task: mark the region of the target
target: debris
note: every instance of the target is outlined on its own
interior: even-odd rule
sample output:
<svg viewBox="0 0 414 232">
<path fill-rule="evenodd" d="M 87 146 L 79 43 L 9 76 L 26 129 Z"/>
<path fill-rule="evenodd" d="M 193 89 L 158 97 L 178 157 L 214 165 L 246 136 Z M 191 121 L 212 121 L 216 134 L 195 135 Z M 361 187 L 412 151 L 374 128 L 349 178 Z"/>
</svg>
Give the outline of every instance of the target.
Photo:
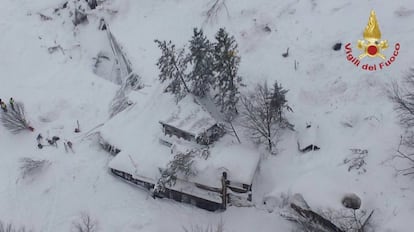
<svg viewBox="0 0 414 232">
<path fill-rule="evenodd" d="M 80 131 L 80 127 L 78 119 L 77 122 L 77 128 L 75 128 L 74 132 L 77 133 L 81 132 Z"/>
<path fill-rule="evenodd" d="M 343 164 L 349 164 L 348 169 L 349 173 L 351 170 L 357 170 L 358 174 L 362 174 L 366 172 L 367 171 L 365 167 L 366 166 L 366 162 L 365 159 L 367 158 L 368 154 L 368 150 L 364 149 L 350 149 L 352 153 L 352 154 L 348 156 L 343 160 Z"/>
<path fill-rule="evenodd" d="M 286 58 L 287 56 L 288 58 L 289 53 L 289 49 L 288 47 L 286 52 L 281 55 Z"/>
<path fill-rule="evenodd" d="M 48 142 L 50 146 L 55 146 L 57 149 L 57 142 L 56 141 L 58 140 L 54 139 L 55 135 L 52 139 L 47 139 L 47 143 Z"/>
<path fill-rule="evenodd" d="M 334 45 L 332 48 L 333 50 L 338 51 L 341 49 L 342 43 L 339 42 L 335 44 Z"/>
<path fill-rule="evenodd" d="M 53 18 L 49 16 L 47 16 L 41 13 L 38 13 L 42 21 L 46 21 L 54 19 Z"/>
<path fill-rule="evenodd" d="M 48 48 L 48 52 L 51 54 L 59 50 L 64 54 L 65 54 L 63 48 L 59 45 L 55 46 L 53 46 Z"/>
</svg>

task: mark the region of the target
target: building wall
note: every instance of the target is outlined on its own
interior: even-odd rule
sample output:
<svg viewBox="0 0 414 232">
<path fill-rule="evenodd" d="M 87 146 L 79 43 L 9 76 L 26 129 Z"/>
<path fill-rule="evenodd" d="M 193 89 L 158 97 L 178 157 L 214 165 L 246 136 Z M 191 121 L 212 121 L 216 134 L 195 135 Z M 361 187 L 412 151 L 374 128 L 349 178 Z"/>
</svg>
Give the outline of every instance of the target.
<svg viewBox="0 0 414 232">
<path fill-rule="evenodd" d="M 188 194 L 174 190 L 169 189 L 167 188 L 164 192 L 156 194 L 157 197 L 163 198 L 167 198 L 172 199 L 176 201 L 191 204 L 197 206 L 197 207 L 211 211 L 215 211 L 223 208 L 222 204 L 204 199 Z M 111 172 L 115 175 L 122 178 L 130 183 L 141 186 L 149 190 L 154 189 L 155 185 L 142 180 L 135 179 L 132 175 L 115 169 L 111 169 Z"/>
</svg>

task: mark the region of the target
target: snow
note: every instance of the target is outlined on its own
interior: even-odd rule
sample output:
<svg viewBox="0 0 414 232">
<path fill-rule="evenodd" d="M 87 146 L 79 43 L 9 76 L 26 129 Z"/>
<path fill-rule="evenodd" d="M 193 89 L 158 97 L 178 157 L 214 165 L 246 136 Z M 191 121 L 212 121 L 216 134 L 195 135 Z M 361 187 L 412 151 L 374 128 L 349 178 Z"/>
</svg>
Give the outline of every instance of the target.
<svg viewBox="0 0 414 232">
<path fill-rule="evenodd" d="M 228 179 L 232 182 L 250 185 L 252 182 L 259 163 L 260 154 L 255 150 L 247 146 L 218 143 L 210 149 L 210 154 L 208 158 L 198 157 L 195 158 L 195 169 L 198 174 L 193 177 L 188 177 L 188 181 L 212 187 L 218 188 L 222 187 L 221 181 L 222 173 L 227 171 Z M 117 147 L 122 150 L 109 163 L 109 167 L 118 170 L 134 175 L 139 179 L 146 179 L 155 184 L 160 176 L 159 169 L 166 167 L 168 162 L 172 160 L 175 154 L 189 150 L 196 149 L 200 149 L 201 147 L 181 139 L 176 139 L 171 148 L 160 144 L 159 141 L 154 140 L 150 143 L 142 144 L 134 138 L 139 134 L 129 134 L 128 138 L 111 130 L 111 135 L 108 135 L 103 132 L 108 131 L 105 126 L 102 129 L 102 138 L 119 137 L 123 137 L 123 143 L 128 144 L 136 144 L 133 150 L 130 145 L 126 150 L 121 146 Z M 140 120 L 136 118 L 134 121 L 128 120 L 128 127 L 139 128 Z M 114 125 L 120 131 L 124 131 L 123 125 Z M 122 114 L 134 114 L 133 109 Z M 164 138 L 161 132 L 159 132 L 160 138 Z M 110 139 L 105 141 L 111 141 Z"/>
<path fill-rule="evenodd" d="M 177 105 L 177 110 L 173 112 L 171 116 L 161 119 L 161 123 L 167 124 L 179 129 L 187 132 L 191 134 L 196 137 L 206 131 L 212 127 L 217 124 L 216 120 L 212 117 L 208 111 L 202 106 L 197 101 L 193 96 L 189 95 L 180 100 Z"/>
<path fill-rule="evenodd" d="M 183 231 L 182 226 L 215 224 L 223 219 L 226 232 L 275 231 L 291 231 L 291 224 L 280 217 L 278 208 L 271 213 L 263 209 L 263 196 L 301 193 L 312 209 L 342 208 L 340 201 L 345 193 L 354 193 L 362 198 L 362 209 L 375 209 L 373 221 L 378 232 L 410 232 L 414 226 L 413 186 L 413 180 L 409 177 L 396 175 L 397 162 L 391 159 L 399 143 L 400 136 L 404 131 L 384 90 L 393 81 L 400 81 L 404 73 L 413 63 L 414 47 L 410 46 L 414 35 L 412 27 L 414 7 L 411 0 L 383 1 L 317 0 L 313 1 L 227 0 L 225 9 L 209 22 L 205 22 L 205 13 L 210 5 L 209 1 L 197 0 L 164 1 L 110 0 L 96 10 L 89 12 L 89 22 L 74 29 L 66 10 L 59 16 L 52 13 L 59 3 L 53 0 L 31 1 L 4 0 L 0 9 L 0 71 L 1 77 L 0 94 L 2 99 L 13 98 L 24 103 L 27 117 L 36 132 L 13 135 L 0 126 L 0 219 L 29 227 L 36 231 L 70 231 L 72 224 L 82 211 L 87 211 L 99 221 L 100 231 Z M 243 143 L 239 148 L 236 139 L 228 135 L 213 148 L 220 155 L 209 157 L 213 162 L 227 162 L 239 152 L 254 163 L 257 158 L 248 154 L 261 154 L 259 169 L 253 180 L 253 208 L 230 207 L 224 212 L 210 212 L 166 199 L 152 199 L 147 192 L 125 183 L 108 172 L 108 163 L 115 165 L 115 159 L 100 148 L 93 136 L 94 132 L 100 131 L 105 139 L 123 149 L 121 158 L 137 154 L 154 166 L 147 169 L 157 175 L 155 167 L 164 165 L 167 159 L 152 159 L 154 154 L 169 156 L 169 149 L 162 145 L 156 146 L 161 132 L 159 120 L 172 115 L 177 108 L 173 96 L 163 93 L 164 85 L 159 83 L 156 61 L 161 54 L 153 39 L 171 40 L 179 47 L 187 43 L 196 26 L 201 26 L 211 41 L 219 27 L 225 27 L 238 41 L 241 58 L 239 74 L 243 77 L 246 88 L 241 89 L 242 94 L 252 90 L 256 83 L 266 80 L 270 83 L 277 79 L 288 90 L 287 99 L 294 112 L 287 114 L 289 121 L 296 125 L 309 121 L 317 122 L 320 127 L 318 139 L 322 150 L 301 155 L 297 149 L 296 133 L 285 132 L 278 145 L 278 155 L 272 156 L 249 142 L 249 136 L 239 124 L 235 125 Z M 93 74 L 93 59 L 100 51 L 109 49 L 106 34 L 98 29 L 100 17 L 108 21 L 111 31 L 122 46 L 138 75 L 142 76 L 145 87 L 127 96 L 135 104 L 109 121 L 109 105 L 119 86 Z M 330 48 L 335 42 L 352 43 L 355 55 L 361 53 L 354 46 L 361 37 L 372 8 L 376 11 L 383 39 L 387 39 L 391 46 L 383 52 L 389 57 L 396 42 L 402 44 L 399 55 L 390 67 L 372 72 L 362 70 L 346 60 L 345 51 L 334 51 Z M 22 179 L 19 168 L 21 157 L 49 160 L 52 164 L 36 177 Z M 366 173 L 349 172 L 343 161 L 353 148 L 368 149 Z M 62 145 L 37 149 L 36 137 L 39 132 L 45 137 L 58 136 L 73 142 L 76 154 L 66 153 Z M 228 172 L 241 182 L 250 179 L 251 173 Z M 48 47 L 61 45 L 64 50 L 49 54 Z M 41 22 L 39 11 L 54 19 Z M 81 133 L 73 133 L 77 119 L 80 123 Z M 237 162 L 233 162 L 229 169 L 237 171 Z M 285 58 L 281 55 L 289 47 L 289 56 Z M 270 33 L 261 29 L 266 25 L 270 26 Z"/>
</svg>

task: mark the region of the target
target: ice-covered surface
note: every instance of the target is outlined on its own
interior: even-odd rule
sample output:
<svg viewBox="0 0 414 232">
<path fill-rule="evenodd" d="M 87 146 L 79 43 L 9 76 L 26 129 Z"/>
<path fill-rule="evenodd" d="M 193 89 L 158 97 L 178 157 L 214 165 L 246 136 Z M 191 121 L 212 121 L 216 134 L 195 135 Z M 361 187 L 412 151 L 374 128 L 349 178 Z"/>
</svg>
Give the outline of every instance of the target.
<svg viewBox="0 0 414 232">
<path fill-rule="evenodd" d="M 75 29 L 65 12 L 58 16 L 52 13 L 58 2 L 54 0 L 29 1 L 2 0 L 0 10 L 0 97 L 5 100 L 12 96 L 18 101 L 24 101 L 28 119 L 35 128 L 35 133 L 12 134 L 0 127 L 0 219 L 26 225 L 37 231 L 70 231 L 70 227 L 81 211 L 87 211 L 100 222 L 100 231 L 182 231 L 182 225 L 214 224 L 223 219 L 226 232 L 277 231 L 291 231 L 291 225 L 279 216 L 262 209 L 263 196 L 273 193 L 301 193 L 311 208 L 342 208 L 340 201 L 344 193 L 353 192 L 362 198 L 362 209 L 375 209 L 373 220 L 377 232 L 411 232 L 414 226 L 413 179 L 396 175 L 397 162 L 390 159 L 399 143 L 399 137 L 405 130 L 398 125 L 392 106 L 383 89 L 393 80 L 399 81 L 404 73 L 413 63 L 414 46 L 410 46 L 414 37 L 413 23 L 414 17 L 412 0 L 384 1 L 317 0 L 313 1 L 281 0 L 226 0 L 226 6 L 215 19 L 205 23 L 205 14 L 211 2 L 203 0 L 157 1 L 129 0 L 108 0 L 103 7 L 90 12 L 88 23 Z M 117 145 L 131 151 L 138 147 L 144 154 L 150 150 L 146 145 L 157 143 L 161 129 L 158 121 L 162 116 L 171 116 L 175 109 L 174 97 L 163 93 L 164 85 L 159 84 L 156 62 L 161 53 L 152 40 L 172 40 L 179 48 L 191 38 L 193 27 L 203 26 L 206 35 L 212 40 L 219 27 L 224 27 L 237 39 L 242 59 L 239 72 L 247 86 L 242 92 L 250 91 L 258 81 L 277 81 L 290 90 L 286 96 L 294 112 L 286 115 L 293 124 L 309 121 L 318 121 L 321 150 L 304 155 L 297 152 L 297 139 L 294 133 L 286 132 L 278 144 L 278 156 L 263 156 L 253 187 L 253 202 L 257 206 L 249 208 L 231 207 L 222 213 L 213 213 L 168 200 L 154 200 L 145 192 L 126 184 L 108 173 L 108 163 L 112 157 L 101 150 L 93 138 L 85 136 L 89 130 L 107 121 L 109 104 L 119 86 L 94 75 L 92 70 L 93 58 L 107 43 L 107 38 L 97 29 L 102 14 L 111 25 L 111 29 L 147 87 L 128 96 L 135 106 L 104 125 L 108 135 L 112 131 L 121 135 L 109 138 Z M 399 55 L 390 67 L 372 72 L 362 70 L 346 60 L 345 50 L 335 51 L 331 47 L 335 42 L 352 43 L 353 53 L 359 55 L 360 51 L 355 48 L 357 40 L 361 38 L 372 8 L 376 11 L 383 38 L 388 40 L 390 47 L 383 52 L 389 57 L 395 43 L 399 42 L 401 46 Z M 52 164 L 34 179 L 20 179 L 19 159 L 23 157 L 48 159 Z M 349 172 L 342 160 L 349 155 L 349 149 L 368 149 L 366 173 Z M 45 137 L 54 135 L 73 141 L 75 154 L 65 153 L 61 142 L 57 148 L 49 147 L 39 150 L 36 146 L 36 133 L 42 133 Z M 240 126 L 236 125 L 243 144 L 256 150 Z M 49 55 L 47 48 L 58 45 L 63 48 Z M 82 134 L 75 134 L 76 120 L 80 121 Z M 39 12 L 49 15 L 53 20 L 42 21 Z M 138 127 L 127 126 L 135 119 L 141 122 Z M 223 143 L 236 142 L 234 137 L 225 137 Z M 289 46 L 289 57 L 281 56 Z M 123 134 L 115 126 L 122 125 Z M 272 31 L 262 30 L 267 25 Z M 135 142 L 130 144 L 132 135 Z"/>
</svg>

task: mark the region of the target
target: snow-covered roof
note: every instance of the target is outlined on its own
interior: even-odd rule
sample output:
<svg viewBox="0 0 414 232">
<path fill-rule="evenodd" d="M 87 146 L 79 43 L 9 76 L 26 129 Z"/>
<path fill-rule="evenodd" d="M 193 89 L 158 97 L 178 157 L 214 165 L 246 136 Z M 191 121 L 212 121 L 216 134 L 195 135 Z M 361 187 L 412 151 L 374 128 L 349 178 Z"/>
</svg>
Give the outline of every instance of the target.
<svg viewBox="0 0 414 232">
<path fill-rule="evenodd" d="M 215 146 L 210 151 L 210 156 L 206 159 L 200 156 L 194 158 L 194 165 L 197 175 L 188 177 L 189 186 L 182 184 L 182 188 L 188 188 L 191 186 L 195 187 L 193 183 L 197 183 L 211 187 L 221 188 L 221 178 L 223 172 L 227 172 L 227 177 L 231 182 L 250 185 L 251 184 L 259 162 L 259 154 L 255 151 L 247 147 L 240 145 L 229 145 L 225 146 Z M 139 179 L 148 181 L 155 184 L 160 176 L 159 168 L 165 168 L 169 162 L 173 159 L 174 155 L 169 147 L 159 144 L 152 144 L 152 152 L 143 152 L 139 150 L 133 151 L 122 151 L 109 163 L 109 167 L 115 169 L 129 173 Z M 184 180 L 186 177 L 177 176 Z M 184 148 L 177 145 L 182 149 Z"/>
<path fill-rule="evenodd" d="M 180 100 L 177 105 L 177 109 L 170 115 L 161 118 L 160 122 L 166 124 L 170 125 L 184 131 L 196 136 L 204 132 L 216 124 L 218 123 L 205 108 L 197 102 L 193 96 L 189 95 Z"/>
<path fill-rule="evenodd" d="M 299 147 L 300 150 L 304 149 L 310 145 L 314 145 L 319 146 L 318 137 L 319 130 L 319 126 L 314 124 L 307 123 L 305 126 L 299 127 L 298 127 L 297 131 L 297 135 Z"/>
<path fill-rule="evenodd" d="M 138 102 L 128 109 L 118 114 L 110 120 L 105 123 L 100 129 L 100 133 L 103 139 L 109 143 L 117 146 L 122 151 L 109 162 L 109 167 L 127 172 L 149 182 L 156 183 L 160 175 L 159 168 L 165 168 L 175 155 L 171 153 L 171 148 L 160 143 L 160 139 L 165 136 L 160 127 L 158 116 L 164 114 L 171 115 L 172 112 L 176 112 L 177 106 L 169 95 L 157 93 L 157 98 L 150 96 L 141 95 L 144 99 L 138 98 Z M 199 175 L 190 178 L 188 181 L 212 187 L 221 188 L 221 182 L 222 172 L 226 171 L 229 180 L 236 183 L 251 184 L 259 161 L 259 155 L 257 151 L 241 144 L 230 144 L 224 140 L 220 140 L 210 147 L 210 157 L 206 160 L 201 157 L 195 158 L 195 167 Z M 181 101 L 178 117 L 188 118 L 180 122 L 185 129 L 189 129 L 197 127 L 198 130 L 204 129 L 208 125 L 212 125 L 216 122 L 208 114 L 194 103 L 191 98 L 186 98 Z M 181 151 L 187 148 L 196 148 L 201 146 L 173 136 L 170 142 L 174 144 L 174 148 Z M 146 97 L 155 101 L 151 104 L 144 103 Z M 183 123 L 188 122 L 190 126 Z M 178 123 L 179 120 L 172 121 Z"/>
</svg>

